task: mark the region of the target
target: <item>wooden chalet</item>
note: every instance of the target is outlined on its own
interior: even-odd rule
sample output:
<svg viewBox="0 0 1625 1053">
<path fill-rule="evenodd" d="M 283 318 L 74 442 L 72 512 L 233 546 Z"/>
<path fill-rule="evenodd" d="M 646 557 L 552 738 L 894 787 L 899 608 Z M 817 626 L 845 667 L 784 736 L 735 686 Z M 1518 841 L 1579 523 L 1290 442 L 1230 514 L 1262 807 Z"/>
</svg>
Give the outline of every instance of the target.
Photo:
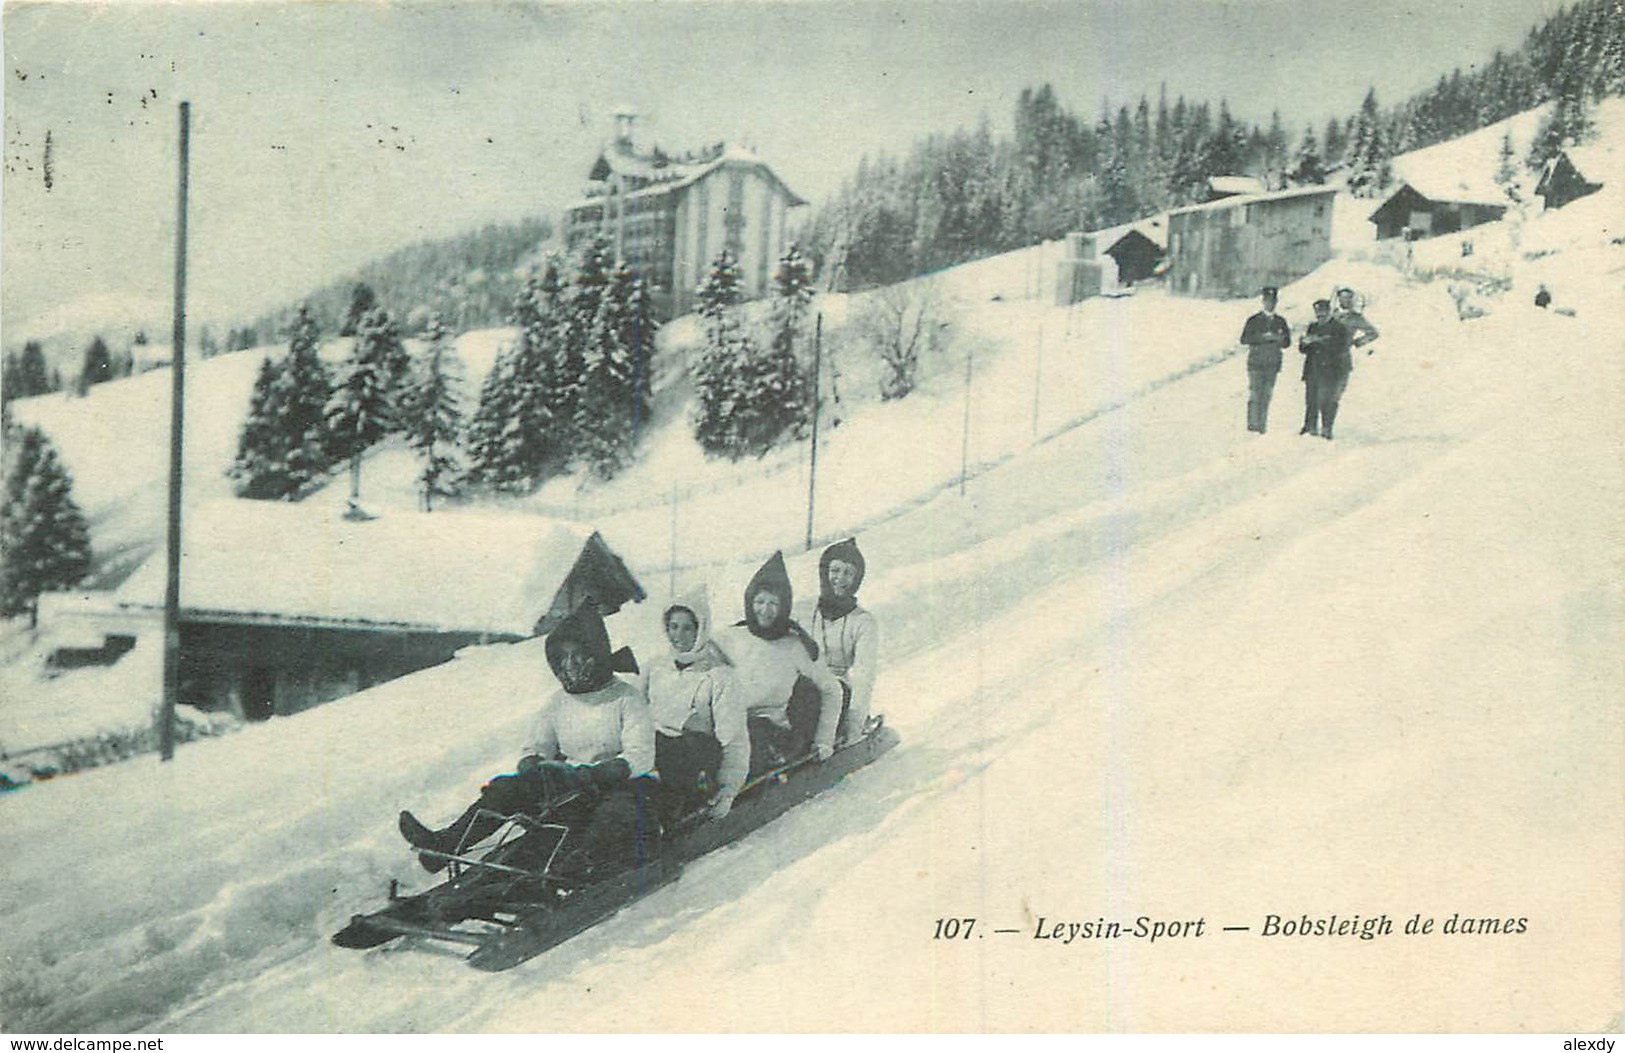
<svg viewBox="0 0 1625 1053">
<path fill-rule="evenodd" d="M 602 233 L 614 240 L 617 257 L 625 260 L 648 281 L 651 299 L 659 317 L 670 318 L 692 309 L 696 290 L 717 255 L 726 247 L 738 262 L 746 299 L 767 294 L 780 257 L 788 246 L 789 210 L 806 205 L 760 157 L 749 150 L 721 143 L 678 157 L 659 150 L 641 151 L 633 145 L 631 112 L 617 113 L 617 135 L 592 165 L 583 199 L 566 209 L 563 226 L 566 243 L 573 250 L 587 238 Z"/>
<path fill-rule="evenodd" d="M 181 701 L 205 710 L 232 710 L 253 721 L 292 713 L 440 663 L 470 644 L 514 641 L 544 633 L 583 602 L 607 615 L 646 596 L 641 586 L 597 532 L 538 516 L 457 512 L 399 513 L 356 522 L 324 509 L 269 502 L 223 501 L 188 510 L 184 523 L 180 623 Z M 162 617 L 166 564 L 161 555 L 142 566 L 113 597 L 122 613 Z"/>
<path fill-rule="evenodd" d="M 1600 152 L 1582 147 L 1573 147 L 1562 151 L 1547 163 L 1534 192 L 1543 199 L 1544 209 L 1557 209 L 1573 201 L 1601 190 L 1604 184 L 1587 179 L 1586 172 L 1599 176 L 1605 169 L 1605 161 Z"/>
<path fill-rule="evenodd" d="M 1311 186 L 1263 194 L 1242 195 L 1172 210 L 1167 217 L 1168 289 L 1175 294 L 1213 298 L 1254 296 L 1263 285 L 1284 285 L 1312 271 L 1331 257 L 1331 223 L 1336 188 Z"/>
<path fill-rule="evenodd" d="M 1368 218 L 1376 227 L 1376 239 L 1384 240 L 1408 236 L 1413 240 L 1454 233 L 1501 219 L 1509 204 L 1508 197 L 1494 184 L 1472 184 L 1455 178 L 1429 179 L 1418 176 L 1403 182 Z"/>
</svg>

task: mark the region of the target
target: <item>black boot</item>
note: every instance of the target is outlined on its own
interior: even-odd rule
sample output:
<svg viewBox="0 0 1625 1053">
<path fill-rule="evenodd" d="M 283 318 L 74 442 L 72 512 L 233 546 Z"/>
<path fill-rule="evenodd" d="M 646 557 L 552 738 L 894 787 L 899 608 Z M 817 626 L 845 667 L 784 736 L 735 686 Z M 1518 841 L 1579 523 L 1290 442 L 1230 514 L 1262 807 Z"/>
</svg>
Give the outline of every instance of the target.
<svg viewBox="0 0 1625 1053">
<path fill-rule="evenodd" d="M 427 827 L 408 811 L 404 810 L 399 814 L 398 826 L 403 838 L 415 848 L 440 850 L 441 834 Z"/>
<path fill-rule="evenodd" d="M 419 856 L 420 864 L 431 873 L 438 873 L 447 867 L 449 860 L 433 853 L 451 854 L 477 843 L 496 831 L 505 820 L 489 812 L 482 812 L 483 804 L 477 801 L 445 829 L 438 831 L 430 830 L 408 811 L 402 811 L 398 823 L 402 836 L 414 847 L 424 851 Z"/>
</svg>

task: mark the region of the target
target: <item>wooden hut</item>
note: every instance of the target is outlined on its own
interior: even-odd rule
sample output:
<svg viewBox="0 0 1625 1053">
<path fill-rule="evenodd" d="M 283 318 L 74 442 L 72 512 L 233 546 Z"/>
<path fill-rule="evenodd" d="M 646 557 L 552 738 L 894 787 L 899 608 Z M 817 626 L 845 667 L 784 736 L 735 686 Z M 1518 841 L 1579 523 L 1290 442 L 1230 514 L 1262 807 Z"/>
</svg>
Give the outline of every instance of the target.
<svg viewBox="0 0 1625 1053">
<path fill-rule="evenodd" d="M 514 641 L 544 633 L 577 606 L 589 602 L 606 615 L 646 594 L 597 532 L 538 516 L 455 512 L 390 514 L 358 522 L 323 509 L 267 502 L 223 501 L 188 510 L 184 522 L 180 622 L 181 701 L 206 710 L 231 709 L 252 720 L 288 714 L 448 660 L 469 644 Z M 113 597 L 125 613 L 162 612 L 166 563 L 160 556 L 146 563 Z"/>
<path fill-rule="evenodd" d="M 1604 185 L 1600 182 L 1593 182 L 1586 177 L 1586 171 L 1599 176 L 1604 169 L 1604 160 L 1599 152 L 1582 147 L 1574 147 L 1562 151 L 1554 158 L 1547 162 L 1535 191 L 1543 200 L 1545 209 L 1557 209 L 1577 199 L 1599 191 Z"/>
<path fill-rule="evenodd" d="M 1501 219 L 1510 203 L 1505 194 L 1494 184 L 1471 184 L 1457 179 L 1427 180 L 1419 177 L 1402 183 L 1370 216 L 1369 221 L 1376 225 L 1377 241 L 1407 236 L 1418 239 L 1458 232 Z"/>
<path fill-rule="evenodd" d="M 1168 215 L 1168 283 L 1170 291 L 1182 295 L 1218 298 L 1254 296 L 1263 285 L 1284 285 L 1312 271 L 1331 257 L 1331 226 L 1335 187 L 1314 186 L 1247 196 L 1238 196 L 1173 210 Z"/>
</svg>

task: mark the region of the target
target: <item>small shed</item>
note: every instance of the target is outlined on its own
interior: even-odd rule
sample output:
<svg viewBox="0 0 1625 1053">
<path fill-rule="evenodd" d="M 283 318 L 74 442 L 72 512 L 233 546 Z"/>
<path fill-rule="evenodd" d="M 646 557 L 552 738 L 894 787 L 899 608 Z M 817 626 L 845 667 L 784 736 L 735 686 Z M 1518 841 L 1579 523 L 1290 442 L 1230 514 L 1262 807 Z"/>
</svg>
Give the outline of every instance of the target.
<svg viewBox="0 0 1625 1053">
<path fill-rule="evenodd" d="M 1547 162 L 1535 191 L 1543 200 L 1545 209 L 1557 209 L 1577 199 L 1602 190 L 1603 183 L 1590 181 L 1585 174 L 1599 175 L 1605 170 L 1604 159 L 1599 151 L 1582 147 L 1572 147 L 1562 151 L 1554 158 Z"/>
<path fill-rule="evenodd" d="M 1369 221 L 1377 226 L 1376 239 L 1381 240 L 1403 237 L 1408 230 L 1410 238 L 1417 239 L 1458 232 L 1501 219 L 1510 203 L 1507 197 L 1495 184 L 1472 183 L 1457 178 L 1430 180 L 1419 177 L 1402 183 L 1370 216 Z"/>
<path fill-rule="evenodd" d="M 1165 255 L 1165 247 L 1149 233 L 1137 226 L 1130 226 L 1100 251 L 1116 260 L 1118 281 L 1126 286 L 1152 277 Z"/>
<path fill-rule="evenodd" d="M 583 602 L 607 615 L 646 596 L 640 585 L 598 533 L 576 525 L 531 515 L 456 512 L 394 513 L 358 522 L 323 508 L 269 502 L 222 501 L 187 510 L 183 523 L 180 625 L 181 701 L 205 710 L 232 709 L 250 720 L 288 714 L 442 662 L 469 644 L 514 641 L 545 632 Z M 115 595 L 116 605 L 130 613 L 163 611 L 166 563 L 160 554 L 143 565 Z"/>
<path fill-rule="evenodd" d="M 1168 289 L 1175 294 L 1218 298 L 1254 296 L 1262 285 L 1285 285 L 1315 269 L 1331 257 L 1331 224 L 1336 187 L 1312 186 L 1261 194 L 1234 197 L 1173 210 L 1168 215 Z"/>
</svg>

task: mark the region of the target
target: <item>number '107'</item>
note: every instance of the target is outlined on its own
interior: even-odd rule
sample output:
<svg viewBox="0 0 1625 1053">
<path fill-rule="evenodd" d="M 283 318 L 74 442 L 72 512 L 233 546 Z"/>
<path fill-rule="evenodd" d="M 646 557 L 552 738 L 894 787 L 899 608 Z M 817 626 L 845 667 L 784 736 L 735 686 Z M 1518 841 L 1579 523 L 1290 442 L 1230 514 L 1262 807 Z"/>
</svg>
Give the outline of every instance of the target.
<svg viewBox="0 0 1625 1053">
<path fill-rule="evenodd" d="M 939 918 L 935 920 L 935 931 L 933 939 L 970 939 L 976 922 L 975 918 L 968 917 L 964 918 Z"/>
</svg>

